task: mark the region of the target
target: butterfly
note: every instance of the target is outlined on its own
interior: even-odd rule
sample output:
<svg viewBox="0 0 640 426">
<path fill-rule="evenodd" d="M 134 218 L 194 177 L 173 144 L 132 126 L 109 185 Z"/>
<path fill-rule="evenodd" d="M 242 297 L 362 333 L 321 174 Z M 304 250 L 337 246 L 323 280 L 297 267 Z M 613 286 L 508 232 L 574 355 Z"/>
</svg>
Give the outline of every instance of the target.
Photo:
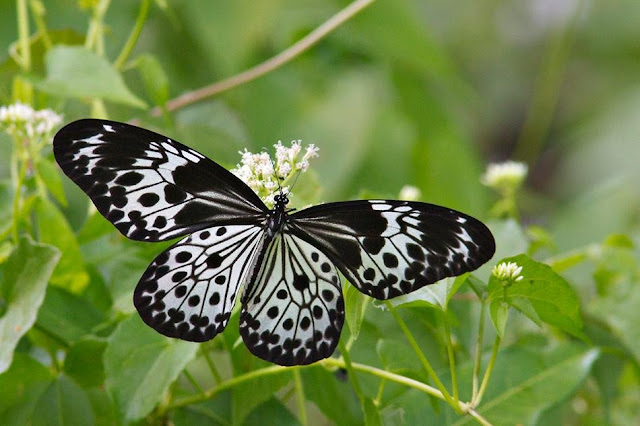
<svg viewBox="0 0 640 426">
<path fill-rule="evenodd" d="M 474 270 L 489 260 L 495 252 L 494 238 L 488 228 L 477 219 L 448 208 L 420 202 L 388 200 L 361 200 L 321 204 L 293 212 L 283 191 L 274 196 L 274 207 L 270 210 L 252 189 L 230 172 L 198 152 L 165 136 L 128 124 L 104 120 L 84 119 L 67 124 L 54 137 L 53 150 L 56 160 L 65 174 L 87 194 L 101 214 L 125 236 L 133 240 L 155 242 L 184 237 L 157 256 L 143 274 L 134 291 L 133 302 L 144 323 L 166 336 L 197 342 L 209 341 L 226 327 L 241 287 L 240 334 L 250 352 L 262 359 L 285 366 L 308 364 L 331 356 L 337 346 L 344 320 L 344 302 L 341 286 L 341 274 L 363 294 L 382 300 L 406 294 L 442 279 Z"/>
</svg>

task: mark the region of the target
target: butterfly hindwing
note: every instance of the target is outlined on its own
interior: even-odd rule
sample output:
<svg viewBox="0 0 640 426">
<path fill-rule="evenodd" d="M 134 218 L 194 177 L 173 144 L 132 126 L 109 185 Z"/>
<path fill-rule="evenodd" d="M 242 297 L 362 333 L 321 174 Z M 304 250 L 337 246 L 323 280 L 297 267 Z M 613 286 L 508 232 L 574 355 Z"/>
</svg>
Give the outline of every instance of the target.
<svg viewBox="0 0 640 426">
<path fill-rule="evenodd" d="M 475 269 L 490 259 L 496 250 L 493 237 L 484 224 L 468 215 L 440 206 L 417 202 L 385 200 L 363 200 L 318 205 L 295 213 L 290 217 L 292 232 L 319 248 L 331 259 L 352 284 L 365 294 L 383 300 L 405 294 L 447 277 L 456 276 Z"/>
<path fill-rule="evenodd" d="M 196 232 L 180 241 L 157 256 L 143 275 L 134 292 L 134 303 L 142 319 L 150 326 L 164 335 L 190 341 L 205 341 L 211 339 L 225 328 L 235 302 L 239 287 L 246 279 L 253 267 L 264 242 L 264 229 L 251 225 L 230 225 L 213 227 Z"/>
<path fill-rule="evenodd" d="M 277 235 L 268 247 L 258 274 L 245 290 L 242 298 L 243 308 L 240 318 L 240 334 L 251 352 L 262 359 L 282 365 L 297 365 L 308 364 L 327 357 L 332 354 L 338 342 L 344 319 L 344 305 L 338 273 L 332 262 L 319 250 L 303 240 L 287 233 L 285 228 L 284 232 Z"/>
<path fill-rule="evenodd" d="M 147 130 L 126 124 L 104 120 L 87 119 L 72 122 L 59 131 L 54 138 L 54 154 L 63 171 L 82 189 L 87 193 L 101 214 L 114 224 L 124 235 L 135 240 L 152 241 L 168 240 L 215 224 L 233 222 L 250 223 L 266 213 L 267 209 L 259 198 L 249 187 L 228 171 L 196 151 L 166 137 Z"/>
</svg>

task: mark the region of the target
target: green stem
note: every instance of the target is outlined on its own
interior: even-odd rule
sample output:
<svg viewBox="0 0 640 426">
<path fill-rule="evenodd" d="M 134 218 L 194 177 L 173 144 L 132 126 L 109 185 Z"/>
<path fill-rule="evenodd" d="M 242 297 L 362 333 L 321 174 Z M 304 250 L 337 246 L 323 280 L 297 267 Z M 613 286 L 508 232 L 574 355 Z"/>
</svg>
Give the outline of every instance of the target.
<svg viewBox="0 0 640 426">
<path fill-rule="evenodd" d="M 484 337 L 484 328 L 485 318 L 486 304 L 485 300 L 481 300 L 480 316 L 479 321 L 478 332 L 476 344 L 476 349 L 474 363 L 472 383 L 472 402 L 476 399 L 478 392 L 479 379 L 481 363 L 482 353 L 482 349 Z"/>
<path fill-rule="evenodd" d="M 48 51 L 53 45 L 52 41 L 47 28 L 46 23 L 43 17 L 45 13 L 44 5 L 42 2 L 35 0 L 30 0 L 30 7 L 36 26 L 41 37 L 46 50 Z"/>
<path fill-rule="evenodd" d="M 12 236 L 15 244 L 18 244 L 19 213 L 22 195 L 21 191 L 25 176 L 26 176 L 28 160 L 18 153 L 16 153 L 15 160 L 20 164 L 15 166 L 20 168 L 17 174 L 14 189 L 14 195 L 12 205 Z M 19 150 L 19 147 L 15 148 Z"/>
<path fill-rule="evenodd" d="M 382 379 L 380 382 L 377 395 L 376 396 L 375 401 L 374 401 L 376 406 L 379 406 L 382 400 L 383 395 L 384 391 L 387 381 L 386 379 Z"/>
<path fill-rule="evenodd" d="M 499 347 L 501 342 L 501 336 L 497 335 L 493 346 L 492 351 L 491 357 L 488 364 L 487 369 L 484 374 L 482 382 L 479 390 L 475 398 L 472 399 L 471 404 L 473 407 L 477 407 L 481 401 L 487 386 L 493 370 L 497 356 Z"/>
<path fill-rule="evenodd" d="M 103 26 L 103 18 L 110 5 L 110 0 L 100 0 L 98 4 L 94 7 L 85 42 L 85 47 L 90 50 L 93 50 L 97 53 L 102 56 L 104 55 L 104 45 L 102 40 Z"/>
<path fill-rule="evenodd" d="M 459 403 L 459 399 L 457 379 L 455 357 L 451 335 L 450 325 L 447 312 L 443 311 L 446 342 L 447 351 L 449 362 L 452 385 L 453 399 L 457 406 Z"/>
<path fill-rule="evenodd" d="M 222 378 L 209 354 L 207 349 L 206 349 L 205 345 L 201 345 L 200 348 L 202 354 L 207 364 L 209 369 L 213 376 L 217 384 L 221 383 L 222 382 Z"/>
<path fill-rule="evenodd" d="M 150 0 L 142 0 L 136 21 L 131 33 L 118 57 L 115 61 L 113 66 L 117 69 L 120 69 L 124 64 L 134 47 L 139 37 L 147 17 L 149 9 Z"/>
<path fill-rule="evenodd" d="M 290 368 L 279 366 L 272 366 L 252 371 L 242 375 L 234 377 L 221 383 L 214 388 L 208 390 L 201 394 L 188 396 L 178 399 L 167 407 L 169 409 L 173 409 L 201 402 L 212 398 L 221 392 L 239 385 L 245 382 L 253 380 L 258 378 L 281 373 L 289 372 Z"/>
<path fill-rule="evenodd" d="M 295 387 L 298 410 L 299 416 L 299 420 L 302 425 L 308 425 L 308 418 L 306 408 L 306 402 L 303 385 L 300 373 L 300 369 L 295 368 L 293 372 Z"/>
<path fill-rule="evenodd" d="M 27 0 L 17 0 L 17 16 L 20 52 L 21 64 L 24 71 L 29 71 L 31 68 L 31 58 L 29 28 L 29 20 L 27 4 Z"/>
<path fill-rule="evenodd" d="M 376 0 L 355 0 L 300 40 L 275 56 L 247 70 L 226 79 L 184 94 L 167 102 L 164 108 L 168 111 L 173 111 L 246 83 L 260 77 L 290 61 L 307 50 L 327 35 L 361 11 Z M 159 106 L 151 110 L 151 116 L 160 116 L 164 110 Z"/>
<path fill-rule="evenodd" d="M 351 362 L 349 352 L 341 339 L 338 344 L 342 357 L 344 361 L 344 365 L 346 369 L 353 388 L 364 410 L 365 406 L 365 397 L 354 370 Z"/>
<path fill-rule="evenodd" d="M 204 390 L 202 388 L 197 382 L 191 373 L 185 368 L 183 372 L 185 376 L 191 384 L 200 394 L 204 394 Z"/>
<path fill-rule="evenodd" d="M 546 54 L 542 61 L 542 65 L 535 84 L 534 93 L 528 113 L 516 146 L 514 157 L 531 163 L 535 161 L 543 147 L 545 139 L 552 122 L 559 97 L 562 92 L 560 88 L 565 77 L 568 60 L 575 33 L 575 24 L 583 9 L 582 2 L 578 2 L 573 15 L 567 22 L 566 26 L 551 36 Z"/>
<path fill-rule="evenodd" d="M 431 379 L 440 391 L 445 401 L 452 407 L 458 411 L 460 405 L 456 403 L 446 389 L 444 385 L 440 380 L 417 343 L 410 331 L 401 317 L 390 302 L 386 301 L 385 303 L 399 325 L 413 349 Z"/>
</svg>

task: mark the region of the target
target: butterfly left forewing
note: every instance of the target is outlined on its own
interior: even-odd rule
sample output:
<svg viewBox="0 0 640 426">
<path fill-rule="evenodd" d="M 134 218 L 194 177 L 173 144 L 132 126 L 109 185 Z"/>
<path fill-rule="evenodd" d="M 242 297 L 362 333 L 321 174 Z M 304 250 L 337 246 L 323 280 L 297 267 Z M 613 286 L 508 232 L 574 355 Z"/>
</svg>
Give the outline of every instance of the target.
<svg viewBox="0 0 640 426">
<path fill-rule="evenodd" d="M 297 237 L 287 234 L 286 227 L 282 233 L 277 234 L 267 249 L 260 269 L 254 280 L 245 287 L 242 299 L 243 306 L 240 318 L 240 333 L 246 345 L 253 354 L 268 361 L 283 365 L 297 365 L 308 364 L 330 356 L 337 345 L 344 320 L 344 304 L 337 270 L 330 260 L 317 248 Z"/>
<path fill-rule="evenodd" d="M 267 209 L 257 195 L 234 175 L 201 154 L 171 139 L 153 132 L 127 124 L 104 120 L 86 119 L 69 123 L 54 136 L 53 150 L 56 160 L 62 169 L 91 199 L 100 213 L 113 223 L 120 232 L 131 239 L 147 241 L 159 241 L 171 239 L 213 225 L 225 223 L 254 223 L 264 216 Z"/>
<path fill-rule="evenodd" d="M 424 203 L 388 200 L 363 200 L 357 201 L 322 204 L 291 214 L 292 233 L 309 242 L 324 252 L 336 265 L 352 284 L 365 294 L 383 300 L 405 294 L 442 279 L 474 270 L 489 260 L 495 252 L 495 244 L 492 234 L 483 223 L 472 217 L 444 207 Z"/>
</svg>

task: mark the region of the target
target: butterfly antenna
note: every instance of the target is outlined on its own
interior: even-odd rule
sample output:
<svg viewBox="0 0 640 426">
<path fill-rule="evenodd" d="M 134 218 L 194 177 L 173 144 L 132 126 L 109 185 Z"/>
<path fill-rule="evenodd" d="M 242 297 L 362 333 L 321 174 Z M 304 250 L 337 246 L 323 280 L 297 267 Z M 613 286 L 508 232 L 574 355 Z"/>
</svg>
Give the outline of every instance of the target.
<svg viewBox="0 0 640 426">
<path fill-rule="evenodd" d="M 298 171 L 292 184 L 291 187 L 290 191 L 293 190 L 294 187 L 298 179 L 301 174 L 302 170 L 298 170 Z"/>
<path fill-rule="evenodd" d="M 270 155 L 269 157 L 270 161 L 272 164 L 272 165 L 274 172 L 274 176 L 276 177 L 276 181 L 278 186 L 278 189 L 281 195 L 283 195 L 282 186 L 281 188 L 280 182 L 280 178 L 277 171 L 273 158 L 272 159 Z M 263 148 L 263 149 L 267 150 L 264 148 Z"/>
</svg>

